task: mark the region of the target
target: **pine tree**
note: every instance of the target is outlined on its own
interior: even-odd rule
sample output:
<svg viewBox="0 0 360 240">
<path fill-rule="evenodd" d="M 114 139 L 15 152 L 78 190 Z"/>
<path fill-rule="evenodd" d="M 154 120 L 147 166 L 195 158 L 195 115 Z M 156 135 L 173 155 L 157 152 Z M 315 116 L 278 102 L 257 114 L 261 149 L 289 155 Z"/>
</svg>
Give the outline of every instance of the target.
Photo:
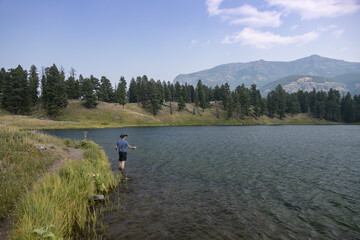
<svg viewBox="0 0 360 240">
<path fill-rule="evenodd" d="M 114 102 L 114 91 L 111 84 L 110 80 L 108 79 L 104 76 L 101 77 L 101 81 L 100 88 L 98 94 L 98 98 L 100 101 L 109 102 Z"/>
<path fill-rule="evenodd" d="M 151 80 L 147 82 L 147 94 L 149 101 L 149 103 L 147 104 L 151 112 L 155 115 L 157 114 L 157 113 L 161 108 L 160 96 L 159 91 L 154 80 L 151 79 Z"/>
<path fill-rule="evenodd" d="M 1 68 L 0 73 L 0 103 L 2 103 L 2 98 L 4 86 L 5 82 L 6 72 L 4 68 Z"/>
<path fill-rule="evenodd" d="M 341 112 L 343 120 L 347 123 L 350 123 L 355 121 L 356 120 L 355 109 L 355 105 L 353 100 L 349 92 L 348 92 L 346 96 L 344 97 L 343 98 L 341 102 Z"/>
<path fill-rule="evenodd" d="M 137 101 L 137 86 L 136 82 L 134 78 L 132 78 L 130 82 L 129 89 L 127 94 L 129 102 L 130 103 L 136 103 Z"/>
<path fill-rule="evenodd" d="M 156 83 L 156 85 L 158 89 L 160 100 L 161 105 L 164 101 L 164 90 L 162 84 L 160 80 L 159 79 Z"/>
<path fill-rule="evenodd" d="M 300 108 L 298 100 L 297 95 L 296 93 L 292 93 L 287 99 L 288 99 L 287 104 L 287 112 L 293 115 L 292 116 L 293 118 L 294 114 L 300 113 Z"/>
<path fill-rule="evenodd" d="M 183 110 L 186 106 L 185 102 L 182 95 L 180 95 L 178 105 L 178 109 L 179 111 Z"/>
<path fill-rule="evenodd" d="M 126 82 L 124 77 L 121 77 L 116 92 L 117 100 L 118 104 L 119 102 L 123 107 L 124 110 L 124 106 L 126 103 Z"/>
<path fill-rule="evenodd" d="M 226 103 L 227 115 L 227 119 L 230 119 L 232 117 L 234 108 L 234 104 L 233 99 L 231 95 L 227 96 L 225 101 Z"/>
<path fill-rule="evenodd" d="M 139 87 L 138 85 L 138 92 L 139 100 L 141 103 L 143 108 L 145 108 L 150 97 L 148 94 L 148 87 L 149 89 L 148 82 L 149 82 L 147 76 L 145 75 L 144 74 L 142 78 L 141 76 Z"/>
<path fill-rule="evenodd" d="M 14 69 L 10 69 L 8 73 L 5 74 L 5 80 L 3 88 L 3 95 L 2 99 L 3 103 L 3 107 L 10 112 L 16 114 L 27 114 L 30 110 L 30 104 L 29 85 L 27 77 L 27 71 L 23 69 L 19 64 L 18 67 Z"/>
<path fill-rule="evenodd" d="M 37 69 L 35 65 L 32 65 L 29 72 L 29 92 L 30 102 L 31 106 L 33 106 L 37 103 L 38 97 L 39 91 L 38 93 L 39 81 L 39 77 L 37 71 Z"/>
<path fill-rule="evenodd" d="M 177 81 L 175 84 L 175 88 L 174 99 L 175 101 L 179 101 L 179 100 L 181 93 L 181 87 L 179 82 Z"/>
<path fill-rule="evenodd" d="M 238 92 L 239 96 L 239 101 L 241 105 L 242 111 L 243 114 L 248 115 L 249 115 L 250 111 L 251 101 L 251 97 L 249 89 L 246 88 L 244 84 L 241 84 L 243 85 L 237 87 L 236 90 Z"/>
<path fill-rule="evenodd" d="M 195 89 L 193 85 L 189 85 L 189 91 L 188 89 L 189 93 L 189 98 L 190 98 L 189 102 L 191 103 L 194 103 L 195 101 Z"/>
<path fill-rule="evenodd" d="M 61 109 L 65 108 L 68 104 L 68 103 L 65 91 L 65 86 L 64 75 L 58 69 L 54 63 L 53 66 L 49 67 L 45 69 L 45 81 L 43 89 L 43 95 L 42 99 L 43 105 L 46 110 L 47 114 L 52 117 L 57 117 L 60 113 Z"/>
<path fill-rule="evenodd" d="M 91 80 L 92 79 L 86 78 L 82 80 L 82 86 L 83 94 L 82 98 L 84 102 L 83 105 L 87 108 L 96 108 L 97 104 L 98 104 L 96 100 L 97 100 L 96 94 L 95 93 L 94 86 Z"/>
<path fill-rule="evenodd" d="M 169 88 L 165 81 L 164 80 L 162 84 L 163 84 L 164 93 L 164 97 L 165 101 L 171 101 L 172 97 L 171 98 L 171 93 Z"/>
<path fill-rule="evenodd" d="M 204 110 L 204 109 L 208 107 L 208 101 L 205 90 L 204 85 L 203 85 L 201 80 L 198 80 L 197 87 L 196 89 L 199 102 L 200 107 Z"/>
<path fill-rule="evenodd" d="M 214 89 L 214 100 L 216 101 L 220 101 L 220 88 L 217 84 Z"/>
<path fill-rule="evenodd" d="M 175 88 L 173 84 L 168 81 L 168 87 L 170 91 L 171 101 L 174 101 L 175 97 Z"/>
<path fill-rule="evenodd" d="M 275 93 L 277 96 L 278 103 L 277 114 L 278 114 L 280 119 L 283 119 L 285 117 L 286 103 L 286 94 L 285 89 L 284 91 L 282 87 L 280 84 L 276 86 Z"/>
<path fill-rule="evenodd" d="M 328 92 L 328 95 L 326 103 L 326 119 L 333 121 L 339 121 L 341 117 L 340 107 L 341 108 L 340 92 L 331 88 Z"/>
</svg>

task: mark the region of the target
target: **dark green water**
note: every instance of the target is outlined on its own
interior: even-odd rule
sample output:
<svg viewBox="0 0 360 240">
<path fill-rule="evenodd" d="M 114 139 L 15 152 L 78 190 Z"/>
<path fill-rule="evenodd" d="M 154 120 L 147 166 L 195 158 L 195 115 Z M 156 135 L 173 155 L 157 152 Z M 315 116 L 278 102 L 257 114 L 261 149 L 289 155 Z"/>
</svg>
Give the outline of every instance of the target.
<svg viewBox="0 0 360 240">
<path fill-rule="evenodd" d="M 117 164 L 117 152 L 113 149 L 121 132 L 125 132 L 129 135 L 128 142 L 138 148 L 133 151 L 129 150 L 126 168 L 128 175 L 134 178 L 126 194 L 113 193 L 109 199 L 115 204 L 121 203 L 122 211 L 105 211 L 104 222 L 109 229 L 101 236 L 105 239 L 360 239 L 360 126 L 253 126 L 237 127 L 230 127 L 161 127 L 88 130 L 88 137 L 104 147 L 115 171 Z M 48 131 L 53 135 L 75 139 L 82 139 L 84 130 Z"/>
</svg>

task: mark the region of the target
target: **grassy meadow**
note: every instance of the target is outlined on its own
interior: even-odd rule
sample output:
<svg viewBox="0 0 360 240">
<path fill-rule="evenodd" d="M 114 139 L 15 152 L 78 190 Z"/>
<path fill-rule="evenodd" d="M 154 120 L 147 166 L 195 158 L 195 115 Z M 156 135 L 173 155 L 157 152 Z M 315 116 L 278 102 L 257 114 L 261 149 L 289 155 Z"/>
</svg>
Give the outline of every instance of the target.
<svg viewBox="0 0 360 240">
<path fill-rule="evenodd" d="M 0 124 L 11 126 L 21 129 L 69 129 L 92 128 L 124 127 L 131 126 L 178 126 L 182 125 L 186 126 L 195 125 L 264 125 L 299 124 L 336 124 L 336 123 L 324 120 L 321 120 L 310 117 L 306 114 L 298 114 L 293 117 L 289 115 L 285 118 L 281 120 L 277 118 L 271 118 L 264 116 L 257 118 L 246 116 L 242 119 L 235 116 L 227 120 L 226 117 L 227 113 L 223 108 L 222 104 L 213 102 L 211 103 L 211 107 L 203 111 L 201 108 L 196 108 L 194 113 L 194 104 L 186 104 L 186 108 L 181 111 L 177 111 L 177 103 L 172 103 L 173 114 L 170 113 L 170 103 L 165 103 L 160 111 L 155 116 L 147 110 L 140 107 L 135 103 L 127 103 L 124 108 L 120 104 L 100 102 L 96 109 L 87 109 L 83 107 L 80 100 L 71 100 L 68 107 L 62 111 L 62 115 L 58 117 L 56 121 L 47 119 L 44 110 L 34 110 L 30 116 L 21 116 L 8 114 L 4 111 L 0 112 Z M 217 107 L 219 118 L 217 116 Z"/>
<path fill-rule="evenodd" d="M 76 239 L 80 236 L 84 236 L 91 231 L 91 226 L 96 226 L 97 216 L 90 210 L 93 203 L 92 196 L 95 194 L 104 194 L 117 185 L 120 176 L 115 176 L 110 168 L 110 164 L 104 151 L 92 141 L 77 142 L 69 140 L 61 140 L 57 138 L 36 132 L 23 131 L 0 125 L 0 210 L 0 224 L 10 216 L 12 221 L 10 233 L 10 239 Z M 76 149 L 83 149 L 82 159 L 75 160 L 65 159 L 64 163 L 58 171 L 49 171 L 50 167 L 60 160 L 69 156 L 68 151 L 69 147 Z M 46 150 L 41 150 L 40 146 L 46 147 Z"/>
</svg>

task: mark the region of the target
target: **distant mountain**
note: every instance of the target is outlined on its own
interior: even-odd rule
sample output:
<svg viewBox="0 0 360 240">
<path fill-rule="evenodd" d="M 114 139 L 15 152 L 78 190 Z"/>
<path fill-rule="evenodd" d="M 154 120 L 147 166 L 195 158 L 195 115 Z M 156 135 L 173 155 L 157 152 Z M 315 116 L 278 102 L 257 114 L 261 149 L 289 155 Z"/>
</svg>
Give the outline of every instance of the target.
<svg viewBox="0 0 360 240">
<path fill-rule="evenodd" d="M 345 93 L 349 92 L 353 95 L 360 94 L 360 74 L 352 73 L 344 74 L 331 78 L 326 78 L 317 76 L 307 75 L 296 75 L 288 76 L 284 78 L 274 81 L 259 88 L 262 96 L 266 96 L 268 92 L 275 89 L 275 87 L 279 84 L 283 86 L 284 90 L 290 93 L 298 91 L 300 89 L 304 91 L 310 91 L 314 88 L 319 91 L 322 90 L 327 91 L 331 88 L 338 90 L 342 93 L 347 94 Z"/>
<path fill-rule="evenodd" d="M 187 82 L 187 83 L 195 85 L 200 78 L 204 84 L 210 86 L 220 85 L 228 82 L 232 88 L 242 84 L 243 83 L 248 87 L 254 83 L 259 87 L 263 87 L 272 82 L 281 79 L 292 76 L 302 76 L 306 77 L 313 76 L 319 76 L 323 78 L 330 79 L 330 82 L 338 82 L 337 76 L 345 76 L 345 78 L 350 79 L 350 76 L 356 76 L 360 74 L 360 63 L 350 62 L 322 57 L 317 55 L 314 55 L 297 60 L 287 62 L 267 61 L 262 60 L 246 63 L 233 63 L 220 65 L 210 69 L 188 74 L 179 74 L 174 80 L 174 82 L 178 81 L 183 84 Z M 355 79 L 351 86 L 357 86 L 355 85 L 360 82 Z M 343 82 L 343 83 L 348 87 L 347 83 Z M 310 86 L 308 81 L 306 84 Z"/>
<path fill-rule="evenodd" d="M 349 91 L 345 83 L 337 82 L 333 81 L 330 79 L 322 77 L 307 75 L 292 75 L 270 83 L 260 88 L 260 92 L 264 98 L 270 91 L 275 89 L 278 84 L 282 85 L 285 91 L 290 93 L 297 92 L 299 89 L 310 92 L 314 88 L 318 91 L 322 90 L 327 91 L 331 88 L 338 90 L 341 92 L 345 92 Z"/>
</svg>

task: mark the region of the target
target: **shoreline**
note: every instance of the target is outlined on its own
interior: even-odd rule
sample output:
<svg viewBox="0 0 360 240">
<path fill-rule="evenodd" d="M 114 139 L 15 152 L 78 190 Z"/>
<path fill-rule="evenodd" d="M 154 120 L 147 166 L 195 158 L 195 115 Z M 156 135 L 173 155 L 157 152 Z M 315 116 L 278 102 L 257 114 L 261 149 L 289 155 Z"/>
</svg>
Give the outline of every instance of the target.
<svg viewBox="0 0 360 240">
<path fill-rule="evenodd" d="M 2 166 L 4 171 L 0 171 L 0 177 L 9 180 L 2 183 L 8 195 L 2 195 L 2 200 L 12 200 L 12 202 L 2 206 L 1 212 L 2 216 L 1 223 L 0 239 L 35 239 L 45 237 L 48 233 L 56 238 L 71 239 L 76 236 L 85 236 L 90 227 L 99 224 L 100 217 L 91 212 L 91 206 L 95 204 L 93 196 L 99 194 L 105 194 L 118 185 L 121 176 L 113 173 L 110 166 L 110 162 L 103 149 L 92 141 L 75 141 L 67 139 L 62 139 L 39 132 L 31 132 L 0 125 L 2 133 L 0 140 L 8 144 L 7 148 L 12 149 L 13 156 L 8 156 L 8 164 Z M 22 175 L 30 168 L 34 174 L 29 173 L 19 179 L 17 185 L 10 180 L 18 178 L 16 174 Z M 41 166 L 35 167 L 34 165 L 41 162 Z M 19 143 L 24 147 L 18 148 Z M 46 146 L 42 150 L 40 146 Z M 64 206 L 64 202 L 70 203 Z M 20 190 L 25 187 L 26 191 Z M 19 188 L 19 184 L 24 186 Z M 30 181 L 27 185 L 24 184 Z"/>
</svg>

